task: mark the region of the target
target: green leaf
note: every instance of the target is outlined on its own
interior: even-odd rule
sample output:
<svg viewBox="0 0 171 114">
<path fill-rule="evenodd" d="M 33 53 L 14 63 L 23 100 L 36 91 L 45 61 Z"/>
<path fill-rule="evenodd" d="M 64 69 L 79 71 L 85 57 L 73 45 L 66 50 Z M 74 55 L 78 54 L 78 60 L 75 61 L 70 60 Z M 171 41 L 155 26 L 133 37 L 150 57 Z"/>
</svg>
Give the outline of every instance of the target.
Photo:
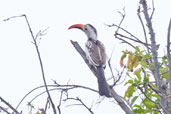
<svg viewBox="0 0 171 114">
<path fill-rule="evenodd" d="M 135 78 L 134 81 L 133 85 L 136 86 L 141 83 L 140 82 L 140 81 Z"/>
<path fill-rule="evenodd" d="M 148 76 L 144 76 L 143 84 L 144 83 L 150 82 L 149 81 L 149 77 Z"/>
<path fill-rule="evenodd" d="M 148 59 L 152 58 L 152 57 L 151 53 L 147 53 L 144 57 L 144 59 Z"/>
<path fill-rule="evenodd" d="M 125 100 L 126 97 L 130 98 L 133 94 L 135 91 L 134 86 L 129 86 L 125 93 L 124 98 Z"/>
<path fill-rule="evenodd" d="M 127 53 L 128 52 L 124 51 L 122 57 L 121 55 L 121 59 L 122 61 L 125 57 L 126 58 Z"/>
<path fill-rule="evenodd" d="M 136 104 L 134 105 L 135 109 L 133 109 L 133 112 L 136 113 L 141 114 L 145 111 L 140 107 L 142 106 Z"/>
<path fill-rule="evenodd" d="M 158 112 L 154 112 L 153 114 L 158 114 Z"/>
<path fill-rule="evenodd" d="M 140 52 L 140 50 L 138 46 L 136 46 L 136 51 L 139 52 Z"/>
<path fill-rule="evenodd" d="M 152 110 L 148 108 L 144 110 L 144 114 L 151 113 L 152 111 Z"/>
<path fill-rule="evenodd" d="M 138 81 L 141 81 L 141 74 L 140 76 L 141 69 L 139 70 L 138 71 L 134 73 L 138 79 Z"/>
<path fill-rule="evenodd" d="M 131 107 L 133 105 L 136 100 L 137 100 L 138 96 L 134 96 L 132 100 L 131 101 Z"/>
<path fill-rule="evenodd" d="M 163 56 L 162 59 L 162 63 L 166 65 L 168 64 L 168 61 L 167 56 Z"/>
<path fill-rule="evenodd" d="M 157 105 L 149 100 L 150 99 L 145 98 L 144 101 L 145 106 L 151 109 L 151 108 L 155 108 L 156 106 Z"/>
<path fill-rule="evenodd" d="M 134 107 L 139 108 L 141 108 L 141 106 L 136 104 L 135 103 Z"/>
<path fill-rule="evenodd" d="M 162 75 L 162 77 L 167 79 L 168 81 L 168 75 L 169 75 L 167 71 L 168 70 L 168 66 L 164 67 L 166 68 L 161 68 L 160 71 Z"/>
<path fill-rule="evenodd" d="M 124 85 L 124 86 L 128 84 L 132 84 L 131 85 L 133 84 L 133 80 L 128 80 Z"/>
<path fill-rule="evenodd" d="M 156 98 L 156 101 L 159 101 L 160 99 L 159 95 L 155 93 L 156 94 L 152 94 L 151 96 Z"/>
</svg>

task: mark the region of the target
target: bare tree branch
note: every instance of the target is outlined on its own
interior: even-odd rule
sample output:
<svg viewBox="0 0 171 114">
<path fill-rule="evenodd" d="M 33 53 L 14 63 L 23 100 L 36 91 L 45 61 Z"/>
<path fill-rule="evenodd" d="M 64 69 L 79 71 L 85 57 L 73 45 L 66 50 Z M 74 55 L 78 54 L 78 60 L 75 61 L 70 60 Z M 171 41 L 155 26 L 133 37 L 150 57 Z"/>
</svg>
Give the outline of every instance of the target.
<svg viewBox="0 0 171 114">
<path fill-rule="evenodd" d="M 13 110 L 13 112 L 17 113 L 15 114 L 20 114 L 15 108 L 6 101 L 1 97 L 0 96 L 0 101 L 4 103 L 12 110 Z"/>
<path fill-rule="evenodd" d="M 125 6 L 123 9 L 124 13 L 119 12 L 117 12 L 121 14 L 122 18 L 116 31 L 114 32 L 117 33 L 118 32 L 123 21 L 126 15 L 125 8 Z"/>
<path fill-rule="evenodd" d="M 85 107 L 91 114 L 95 114 L 94 113 L 91 109 L 91 108 L 88 107 L 81 99 L 77 97 L 78 98 L 68 98 L 63 101 L 70 100 L 74 100 L 80 102 L 80 104 L 72 104 L 75 105 L 81 105 Z"/>
<path fill-rule="evenodd" d="M 147 95 L 140 86 L 140 85 L 137 86 L 138 88 L 141 92 L 142 94 L 143 92 L 144 96 L 152 102 L 156 104 L 160 104 L 159 103 L 154 101 L 149 97 Z"/>
<path fill-rule="evenodd" d="M 89 62 L 84 51 L 83 50 L 79 45 L 78 43 L 71 40 L 72 41 L 70 41 L 77 51 L 78 53 L 79 51 L 79 53 L 84 60 L 85 62 L 91 70 L 96 77 L 97 77 L 97 73 L 95 67 L 90 64 L 89 63 Z"/>
<path fill-rule="evenodd" d="M 32 39 L 36 49 L 38 57 L 40 64 L 42 75 L 45 87 L 47 94 L 51 103 L 53 109 L 53 113 L 56 114 L 57 114 L 56 109 L 50 94 L 48 90 L 46 81 L 44 71 L 43 65 L 39 50 L 38 45 L 36 40 L 38 36 L 38 34 L 35 38 L 34 36 L 29 22 L 26 15 L 24 13 L 23 15 L 15 16 L 5 19 L 4 20 L 4 21 L 8 21 L 10 19 L 18 17 L 24 17 L 26 22 L 29 29 L 29 31 L 31 35 Z"/>
<path fill-rule="evenodd" d="M 140 13 L 140 5 L 139 8 L 137 10 L 137 14 L 139 19 L 142 26 L 142 27 L 144 34 L 145 39 L 145 43 L 148 44 L 147 35 L 145 28 L 145 26 L 142 20 Z M 146 47 L 148 52 L 149 54 L 149 49 L 146 45 L 145 47 Z"/>
<path fill-rule="evenodd" d="M 171 18 L 169 24 L 168 28 L 167 41 L 167 55 L 169 63 L 168 65 L 169 67 L 169 83 L 170 93 L 171 91 L 171 63 L 170 50 L 170 39 L 171 25 Z"/>
<path fill-rule="evenodd" d="M 91 88 L 79 85 L 74 85 L 76 84 L 73 85 L 69 84 L 65 85 L 61 85 L 56 83 L 55 85 L 46 85 L 50 88 L 51 87 L 53 88 L 48 90 L 51 91 L 56 91 L 54 90 L 62 91 L 66 91 L 76 88 L 81 88 L 85 89 L 98 93 L 98 91 Z M 21 100 L 17 106 L 16 109 L 19 107 L 24 100 L 24 98 L 25 100 L 27 96 L 28 96 L 33 92 L 39 89 L 44 88 L 44 84 L 43 86 L 39 86 L 33 89 L 26 94 Z M 33 98 L 30 100 L 30 104 L 32 102 L 37 98 L 47 92 L 45 91 L 42 92 L 38 94 Z"/>
<path fill-rule="evenodd" d="M 0 113 L 1 111 L 1 110 L 6 113 L 9 114 L 10 114 L 4 107 L 0 106 Z"/>
<path fill-rule="evenodd" d="M 158 48 L 156 44 L 155 37 L 155 35 L 152 24 L 150 17 L 148 13 L 148 10 L 146 0 L 141 0 L 140 3 L 141 3 L 143 7 L 143 11 L 144 15 L 147 25 L 147 26 L 149 30 L 150 37 L 151 43 L 151 49 L 153 58 L 154 66 L 154 76 L 157 86 L 160 92 L 161 91 L 163 93 L 166 91 L 161 87 L 160 82 L 160 76 L 159 65 L 158 58 L 158 54 L 157 50 Z M 166 109 L 167 105 L 166 107 L 166 101 L 167 103 L 166 99 L 163 99 L 165 98 L 161 96 L 160 99 L 160 105 L 162 108 L 165 114 L 169 114 L 169 113 Z"/>
<path fill-rule="evenodd" d="M 153 16 L 155 11 L 154 2 L 154 0 L 152 0 L 152 12 L 150 18 L 151 20 Z"/>
<path fill-rule="evenodd" d="M 124 35 L 117 32 L 116 31 L 114 35 L 115 37 L 116 38 L 122 41 L 122 43 L 125 43 L 129 45 L 135 49 L 135 46 L 133 45 L 129 42 L 123 39 L 124 38 L 125 38 L 132 41 L 139 43 L 143 45 L 150 50 L 150 46 L 149 48 L 150 45 L 149 44 L 145 42 L 145 43 L 140 40 L 138 40 L 140 39 L 128 31 L 121 27 L 115 24 L 111 24 L 113 25 L 107 25 L 105 26 L 111 27 L 115 26 L 116 27 L 119 29 L 120 29 L 129 35 L 131 36 L 129 37 Z"/>
<path fill-rule="evenodd" d="M 131 110 L 125 103 L 121 96 L 119 96 L 113 88 L 110 88 L 110 92 L 112 96 L 117 102 L 120 106 L 125 112 L 127 114 L 134 114 Z M 72 45 L 74 46 L 77 52 L 81 55 L 85 62 L 89 67 L 90 69 L 94 74 L 95 76 L 96 74 L 96 69 L 94 67 L 92 68 L 87 59 L 85 53 L 80 46 L 75 40 L 75 42 L 71 40 Z"/>
<path fill-rule="evenodd" d="M 61 112 L 61 107 L 60 109 L 62 99 L 63 93 L 63 91 L 61 91 L 61 93 L 59 103 L 57 107 L 58 109 L 59 114 L 63 114 Z"/>
<path fill-rule="evenodd" d="M 125 43 L 129 45 L 133 48 L 136 49 L 136 47 L 132 44 L 122 38 L 121 38 L 117 36 L 114 37 L 117 38 L 117 39 L 123 41 L 120 43 Z"/>
<path fill-rule="evenodd" d="M 149 49 L 151 49 L 147 46 L 151 46 L 150 45 L 139 40 L 136 40 L 132 38 L 126 36 L 122 34 L 116 33 L 116 36 L 121 36 L 119 37 L 125 38 L 132 41 L 139 43 L 143 45 Z"/>
<path fill-rule="evenodd" d="M 157 56 L 158 58 L 157 47 L 155 39 L 155 35 L 152 24 L 151 20 L 149 16 L 147 7 L 146 0 L 142 0 L 142 4 L 144 11 L 143 10 L 145 18 L 147 23 L 147 27 L 148 27 L 150 33 L 149 33 L 151 37 L 150 39 L 151 41 L 151 46 L 152 50 L 151 48 L 153 56 L 153 57 L 155 68 L 155 77 L 158 89 L 159 87 L 160 89 L 159 85 L 160 86 L 159 82 L 160 80 L 160 75 L 158 61 Z"/>
<path fill-rule="evenodd" d="M 120 29 L 132 37 L 139 41 L 140 41 L 139 38 L 134 35 L 127 30 L 115 24 L 109 25 L 106 24 L 106 26 L 111 27 L 115 26 L 116 27 Z"/>
</svg>

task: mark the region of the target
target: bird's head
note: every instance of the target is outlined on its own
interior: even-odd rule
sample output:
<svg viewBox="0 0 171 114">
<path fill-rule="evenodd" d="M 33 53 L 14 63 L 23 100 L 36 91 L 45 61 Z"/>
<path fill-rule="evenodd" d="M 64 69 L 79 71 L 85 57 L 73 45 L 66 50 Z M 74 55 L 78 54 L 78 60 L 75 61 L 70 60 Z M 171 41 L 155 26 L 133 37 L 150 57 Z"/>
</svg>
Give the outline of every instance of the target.
<svg viewBox="0 0 171 114">
<path fill-rule="evenodd" d="M 88 39 L 90 39 L 96 41 L 97 39 L 97 32 L 95 28 L 90 24 L 82 25 L 84 24 L 76 24 L 71 26 L 67 29 L 77 28 L 81 30 L 87 35 Z"/>
</svg>

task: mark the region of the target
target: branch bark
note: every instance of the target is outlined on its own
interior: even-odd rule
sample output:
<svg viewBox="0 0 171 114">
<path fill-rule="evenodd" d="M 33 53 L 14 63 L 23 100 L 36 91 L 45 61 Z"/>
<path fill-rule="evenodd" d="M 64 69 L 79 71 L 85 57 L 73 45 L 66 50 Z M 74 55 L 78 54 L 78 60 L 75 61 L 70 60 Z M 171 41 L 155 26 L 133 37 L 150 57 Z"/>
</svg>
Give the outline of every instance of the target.
<svg viewBox="0 0 171 114">
<path fill-rule="evenodd" d="M 171 18 L 169 24 L 168 28 L 167 41 L 167 54 L 169 62 L 169 87 L 171 93 L 171 63 L 170 50 L 170 39 L 171 25 Z"/>
<path fill-rule="evenodd" d="M 50 94 L 48 89 L 45 77 L 43 65 L 39 50 L 36 39 L 36 37 L 34 37 L 33 33 L 30 26 L 29 22 L 26 15 L 23 15 L 25 18 L 27 24 L 29 28 L 29 30 L 31 34 L 35 47 L 38 55 L 38 57 L 40 64 L 42 74 L 43 80 L 47 94 L 49 99 L 52 106 L 52 107 L 54 114 L 57 114 L 56 109 Z"/>
<path fill-rule="evenodd" d="M 156 43 L 155 39 L 156 41 L 155 34 L 153 28 L 151 19 L 148 13 L 147 3 L 146 0 L 140 0 L 141 5 L 142 4 L 144 16 L 147 24 L 147 28 L 149 29 L 150 38 L 151 42 L 151 49 L 153 58 L 154 66 L 154 76 L 156 83 L 157 86 L 159 91 L 162 93 L 163 93 L 166 91 L 161 87 L 160 82 L 160 74 L 159 67 L 158 58 L 158 54 L 157 49 L 158 51 L 158 45 L 157 47 Z M 170 114 L 166 108 L 167 106 L 167 102 L 165 98 L 163 97 L 165 96 L 160 96 L 160 105 L 162 108 L 165 114 Z"/>
<path fill-rule="evenodd" d="M 53 102 L 50 94 L 48 89 L 45 77 L 43 64 L 42 61 L 39 50 L 38 45 L 36 40 L 38 36 L 40 33 L 40 32 L 34 37 L 31 27 L 26 15 L 24 14 L 22 15 L 10 17 L 6 19 L 3 20 L 6 21 L 7 21 L 13 18 L 24 17 L 24 18 L 29 29 L 29 31 L 33 40 L 33 43 L 35 46 L 37 53 L 40 64 L 40 66 L 42 74 L 43 80 L 47 94 L 53 109 L 54 114 L 57 114 L 55 106 Z"/>
<path fill-rule="evenodd" d="M 17 113 L 15 114 L 20 114 L 15 108 L 6 101 L 1 97 L 0 96 L 0 101 L 4 103 L 12 110 L 13 110 L 13 112 Z"/>
<path fill-rule="evenodd" d="M 131 111 L 130 107 L 128 107 L 124 101 L 121 96 L 119 96 L 115 90 L 108 85 L 110 89 L 110 92 L 112 96 L 120 106 L 123 110 L 123 112 L 124 110 L 126 114 L 135 114 Z M 76 41 L 72 41 L 71 39 L 72 46 L 73 45 L 76 50 L 81 56 L 90 69 L 97 78 L 96 74 L 97 75 L 96 69 L 90 65 L 86 57 L 85 53 L 78 43 Z"/>
</svg>

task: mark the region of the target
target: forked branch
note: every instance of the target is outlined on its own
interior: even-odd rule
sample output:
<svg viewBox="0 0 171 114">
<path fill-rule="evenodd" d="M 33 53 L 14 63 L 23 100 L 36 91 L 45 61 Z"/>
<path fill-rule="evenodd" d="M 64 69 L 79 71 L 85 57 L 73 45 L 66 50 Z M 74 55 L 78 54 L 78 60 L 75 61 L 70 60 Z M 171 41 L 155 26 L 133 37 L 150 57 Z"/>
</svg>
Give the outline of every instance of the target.
<svg viewBox="0 0 171 114">
<path fill-rule="evenodd" d="M 135 114 L 131 111 L 130 107 L 128 107 L 124 101 L 121 96 L 118 95 L 116 91 L 112 88 L 110 86 L 110 92 L 112 96 L 120 106 L 125 112 L 127 114 Z M 72 41 L 71 39 L 72 46 L 73 45 L 76 50 L 81 56 L 84 60 L 85 62 L 93 73 L 95 76 L 96 74 L 96 70 L 93 66 L 92 68 L 92 64 L 91 66 L 87 59 L 85 53 L 78 43 L 76 41 Z"/>
</svg>

